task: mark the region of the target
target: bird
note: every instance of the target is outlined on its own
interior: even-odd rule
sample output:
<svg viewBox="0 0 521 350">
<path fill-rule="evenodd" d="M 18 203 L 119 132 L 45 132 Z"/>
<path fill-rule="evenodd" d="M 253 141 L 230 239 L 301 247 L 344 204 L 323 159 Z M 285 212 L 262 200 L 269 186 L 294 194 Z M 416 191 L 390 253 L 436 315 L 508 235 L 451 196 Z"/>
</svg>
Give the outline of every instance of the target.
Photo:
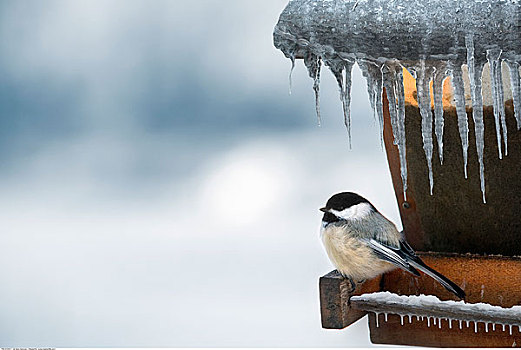
<svg viewBox="0 0 521 350">
<path fill-rule="evenodd" d="M 362 281 L 373 278 L 396 268 L 400 268 L 416 276 L 420 276 L 419 270 L 423 272 L 438 282 L 449 291 L 461 299 L 465 299 L 465 292 L 457 285 L 446 277 L 425 264 L 406 241 L 403 233 L 399 232 L 394 224 L 379 212 L 367 199 L 353 192 L 342 192 L 334 195 L 328 200 L 325 207 L 318 209 L 324 213 L 320 233 L 324 247 L 329 258 L 338 271 L 351 282 L 353 290 L 356 286 L 355 281 Z"/>
</svg>

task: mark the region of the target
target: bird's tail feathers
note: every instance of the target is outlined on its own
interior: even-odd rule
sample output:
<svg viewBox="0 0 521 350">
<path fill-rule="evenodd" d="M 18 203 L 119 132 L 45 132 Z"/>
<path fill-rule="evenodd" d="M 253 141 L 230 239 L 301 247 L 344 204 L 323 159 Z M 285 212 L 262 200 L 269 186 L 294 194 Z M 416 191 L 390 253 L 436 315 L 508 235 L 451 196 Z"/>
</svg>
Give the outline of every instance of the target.
<svg viewBox="0 0 521 350">
<path fill-rule="evenodd" d="M 455 294 L 459 299 L 465 299 L 465 293 L 460 287 L 443 275 L 431 268 L 425 264 L 419 258 L 416 262 L 415 260 L 410 260 L 409 263 L 419 270 L 425 273 L 437 281 L 442 285 L 449 291 Z"/>
</svg>

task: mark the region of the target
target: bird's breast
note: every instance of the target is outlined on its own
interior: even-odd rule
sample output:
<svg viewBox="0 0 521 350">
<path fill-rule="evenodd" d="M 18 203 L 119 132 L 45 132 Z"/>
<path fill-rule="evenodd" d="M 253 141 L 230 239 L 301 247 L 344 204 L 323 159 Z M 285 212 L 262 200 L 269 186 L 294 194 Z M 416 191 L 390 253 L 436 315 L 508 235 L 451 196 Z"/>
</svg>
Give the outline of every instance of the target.
<svg viewBox="0 0 521 350">
<path fill-rule="evenodd" d="M 392 269 L 393 265 L 383 261 L 378 258 L 370 247 L 362 240 L 348 226 L 330 225 L 323 225 L 321 232 L 321 237 L 326 251 L 329 258 L 333 264 L 341 273 L 350 277 L 355 281 L 372 278 L 382 273 Z"/>
</svg>

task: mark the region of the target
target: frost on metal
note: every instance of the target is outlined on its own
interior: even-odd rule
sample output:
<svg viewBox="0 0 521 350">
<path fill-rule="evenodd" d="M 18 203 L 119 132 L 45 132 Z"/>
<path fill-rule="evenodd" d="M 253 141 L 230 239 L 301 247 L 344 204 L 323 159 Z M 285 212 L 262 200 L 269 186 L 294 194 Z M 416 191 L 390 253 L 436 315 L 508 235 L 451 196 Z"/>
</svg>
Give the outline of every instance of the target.
<svg viewBox="0 0 521 350">
<path fill-rule="evenodd" d="M 484 303 L 469 304 L 462 301 L 442 301 L 436 297 L 429 295 L 411 296 L 399 295 L 388 292 L 376 292 L 378 293 L 365 294 L 351 297 L 350 302 L 365 310 L 375 313 L 378 328 L 380 320 L 379 316 L 383 314 L 385 323 L 390 313 L 400 316 L 402 326 L 405 318 L 411 324 L 414 317 L 418 321 L 426 320 L 429 327 L 432 325 L 441 328 L 443 323 L 450 328 L 457 325 L 461 330 L 464 326 L 469 327 L 474 323 L 474 331 L 478 332 L 478 325 L 483 322 L 486 333 L 489 331 L 489 325 L 495 331 L 496 325 L 500 325 L 504 331 L 509 327 L 509 333 L 512 334 L 512 328 L 517 327 L 521 333 L 521 306 L 514 306 L 510 308 L 505 308 Z"/>
<path fill-rule="evenodd" d="M 467 174 L 468 127 L 464 92 L 462 66 L 467 66 L 470 84 L 475 132 L 483 198 L 485 202 L 485 184 L 483 159 L 484 143 L 482 76 L 485 63 L 489 64 L 499 157 L 507 154 L 507 129 L 505 118 L 502 64 L 508 67 L 516 120 L 521 128 L 521 89 L 519 68 L 521 60 L 521 2 L 517 0 L 490 0 L 478 1 L 434 0 L 290 0 L 274 30 L 274 43 L 293 63 L 297 57 L 302 57 L 315 83 L 314 87 L 319 115 L 319 87 L 321 68 L 323 64 L 333 73 L 338 82 L 346 126 L 350 132 L 350 106 L 351 70 L 354 63 L 358 64 L 367 81 L 367 88 L 371 104 L 382 125 L 382 88 L 386 89 L 395 144 L 399 149 L 404 195 L 407 189 L 404 92 L 402 71 L 404 67 L 416 78 L 419 107 L 422 119 L 422 133 L 432 192 L 432 167 L 433 137 L 437 138 L 440 161 L 443 162 L 443 117 L 442 92 L 444 79 L 450 76 L 452 81 L 464 162 L 464 173 Z M 430 85 L 433 81 L 434 114 L 431 110 Z"/>
</svg>

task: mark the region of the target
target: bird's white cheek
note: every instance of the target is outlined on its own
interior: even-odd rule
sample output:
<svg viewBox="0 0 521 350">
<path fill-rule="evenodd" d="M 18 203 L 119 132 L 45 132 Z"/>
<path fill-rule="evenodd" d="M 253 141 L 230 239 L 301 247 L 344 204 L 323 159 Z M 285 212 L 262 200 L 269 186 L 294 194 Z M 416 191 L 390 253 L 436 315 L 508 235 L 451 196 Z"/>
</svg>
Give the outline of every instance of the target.
<svg viewBox="0 0 521 350">
<path fill-rule="evenodd" d="M 330 212 L 339 218 L 346 220 L 359 220 L 364 218 L 372 212 L 372 208 L 370 204 L 366 203 L 359 203 L 361 204 L 354 205 L 341 211 L 334 210 L 330 210 Z"/>
</svg>

